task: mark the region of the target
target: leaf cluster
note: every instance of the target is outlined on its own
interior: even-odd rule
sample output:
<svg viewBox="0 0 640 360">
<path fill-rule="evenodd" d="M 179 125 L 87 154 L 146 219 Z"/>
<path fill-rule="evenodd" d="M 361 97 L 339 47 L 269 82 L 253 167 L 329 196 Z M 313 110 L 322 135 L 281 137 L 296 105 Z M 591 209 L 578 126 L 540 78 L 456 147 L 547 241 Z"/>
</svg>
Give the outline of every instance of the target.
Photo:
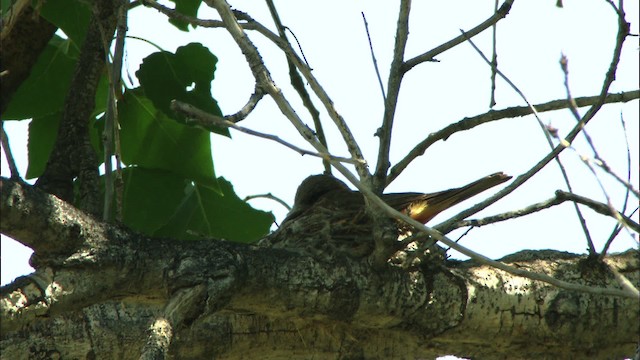
<svg viewBox="0 0 640 360">
<path fill-rule="evenodd" d="M 231 183 L 215 174 L 210 132 L 184 124 L 185 119 L 172 112 L 169 107 L 171 100 L 185 101 L 216 115 L 223 115 L 217 102 L 210 94 L 218 58 L 200 43 L 191 43 L 177 49 L 175 53 L 160 50 L 147 56 L 136 73 L 139 87 L 115 89 L 110 85 L 108 69 L 104 69 L 95 97 L 95 108 L 90 119 L 90 138 L 99 160 L 98 166 L 116 156 L 124 167 L 112 175 L 122 180 L 120 207 L 124 224 L 152 236 L 164 236 L 181 239 L 212 237 L 244 242 L 253 242 L 265 235 L 273 222 L 273 214 L 254 209 L 235 195 Z M 89 6 L 81 2 L 64 2 L 56 0 L 44 2 L 39 10 L 42 17 L 59 28 L 40 56 L 30 75 L 13 96 L 2 120 L 31 120 L 29 126 L 27 179 L 33 179 L 43 174 L 60 129 L 65 103 L 74 100 L 66 97 L 89 24 L 91 13 Z M 105 116 L 108 91 L 114 91 L 118 99 L 118 145 L 112 153 L 105 155 L 104 138 Z M 229 136 L 228 129 L 217 129 L 218 134 Z M 181 31 L 189 29 L 175 24 Z"/>
</svg>

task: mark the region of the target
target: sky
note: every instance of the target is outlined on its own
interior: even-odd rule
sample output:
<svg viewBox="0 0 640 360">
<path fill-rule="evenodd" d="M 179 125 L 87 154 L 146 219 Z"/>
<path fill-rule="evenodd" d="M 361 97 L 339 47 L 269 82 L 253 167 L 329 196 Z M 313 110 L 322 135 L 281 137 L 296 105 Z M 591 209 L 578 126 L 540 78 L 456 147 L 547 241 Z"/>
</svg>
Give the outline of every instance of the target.
<svg viewBox="0 0 640 360">
<path fill-rule="evenodd" d="M 398 2 L 348 1 L 276 2 L 283 23 L 295 33 L 313 72 L 351 128 L 372 170 L 376 162 L 378 139 L 374 134 L 382 120 L 383 100 L 373 66 L 362 17 L 366 16 L 377 61 L 385 87 L 394 41 Z M 509 15 L 497 25 L 498 67 L 525 95 L 532 105 L 565 98 L 564 76 L 558 63 L 563 54 L 569 59 L 569 84 L 574 97 L 597 95 L 610 62 L 616 31 L 616 19 L 610 6 L 603 0 L 565 1 L 562 9 L 555 7 L 555 1 L 522 1 L 516 1 Z M 438 142 L 414 162 L 388 187 L 387 192 L 432 192 L 459 186 L 500 170 L 516 177 L 529 169 L 550 151 L 536 118 L 529 116 L 495 122 L 450 137 L 447 141 Z M 468 43 L 437 56 L 438 62 L 423 63 L 407 73 L 401 89 L 392 138 L 391 163 L 395 164 L 421 139 L 451 123 L 489 111 L 490 69 Z M 302 156 L 276 143 L 232 131 L 232 139 L 212 134 L 212 151 L 217 175 L 230 180 L 239 196 L 270 193 L 292 204 L 297 185 L 307 176 L 324 171 L 318 158 Z M 201 42 L 219 58 L 212 91 L 224 114 L 233 114 L 245 104 L 255 85 L 245 59 L 225 30 L 200 28 L 189 32 L 178 31 L 157 11 L 140 7 L 131 12 L 128 35 L 149 40 L 170 52 L 190 42 Z M 523 249 L 548 249 L 584 253 L 587 246 L 572 205 L 568 203 L 522 218 L 471 230 L 459 243 L 495 259 Z M 477 25 L 492 14 L 494 1 L 413 2 L 406 59 L 419 55 Z M 629 103 L 606 105 L 586 128 L 600 155 L 618 175 L 631 174 L 633 186 L 638 189 L 638 100 Z M 474 217 L 479 217 L 514 210 L 553 197 L 556 190 L 566 188 L 554 161 L 516 191 Z M 311 149 L 267 96 L 240 126 L 274 135 L 306 149 Z M 579 158 L 594 156 L 581 136 L 561 156 L 576 193 L 602 202 L 606 199 L 595 178 Z M 286 60 L 276 47 L 256 32 L 248 32 L 269 68 L 274 80 L 308 125 L 313 123 L 289 83 Z M 30 250 L 2 236 L 2 285 L 32 271 L 28 265 Z M 638 37 L 630 37 L 626 42 L 618 72 L 610 93 L 638 89 Z M 27 169 L 27 121 L 5 123 L 13 153 L 23 176 Z M 142 59 L 157 50 L 145 41 L 127 39 L 124 80 L 130 87 Z M 616 222 L 583 208 L 597 250 L 601 249 Z M 525 105 L 524 101 L 501 79 L 497 81 L 495 110 Z M 568 110 L 541 113 L 541 120 L 557 128 L 562 137 L 576 124 Z M 235 6 L 270 28 L 274 29 L 265 2 L 242 2 Z M 332 154 L 344 157 L 348 154 L 325 111 L 321 116 Z M 597 173 L 613 203 L 620 208 L 625 196 L 624 190 L 604 172 Z M 286 216 L 286 209 L 270 199 L 251 200 L 252 206 L 273 212 L 279 222 Z M 612 252 L 638 247 L 637 236 L 623 231 L 613 243 Z M 490 191 L 437 216 L 429 225 L 435 225 L 494 192 Z M 638 2 L 627 2 L 625 6 L 632 33 L 638 34 Z M 491 30 L 472 39 L 486 55 L 491 53 Z M 627 169 L 627 150 L 620 118 L 625 120 L 631 156 L 631 169 Z M 218 18 L 204 4 L 200 18 Z M 2 153 L 2 176 L 10 175 Z M 448 234 L 456 240 L 465 229 Z M 637 199 L 631 199 L 632 208 L 638 205 Z M 314 98 L 317 108 L 322 104 Z M 455 258 L 465 258 L 453 252 Z"/>
</svg>

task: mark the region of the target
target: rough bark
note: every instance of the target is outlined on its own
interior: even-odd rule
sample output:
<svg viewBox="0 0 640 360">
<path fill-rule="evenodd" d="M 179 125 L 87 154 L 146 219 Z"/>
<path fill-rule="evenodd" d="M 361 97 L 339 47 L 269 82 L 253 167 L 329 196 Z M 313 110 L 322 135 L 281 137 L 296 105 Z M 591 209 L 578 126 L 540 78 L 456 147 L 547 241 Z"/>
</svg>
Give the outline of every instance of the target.
<svg viewBox="0 0 640 360">
<path fill-rule="evenodd" d="M 430 358 L 446 354 L 480 358 L 621 358 L 633 355 L 639 333 L 637 323 L 640 313 L 637 300 L 570 292 L 469 262 L 450 262 L 409 270 L 391 269 L 375 272 L 369 263 L 339 256 L 331 261 L 320 261 L 299 252 L 239 245 L 216 240 L 185 242 L 145 237 L 123 228 L 102 223 L 56 198 L 24 184 L 3 178 L 0 183 L 1 232 L 14 237 L 36 250 L 32 263 L 37 271 L 2 288 L 0 347 L 4 358 L 141 358 L 220 359 L 253 358 L 273 359 L 296 358 L 333 359 L 337 358 L 398 359 Z M 551 251 L 518 253 L 502 261 L 570 281 L 590 285 L 619 287 L 606 267 L 578 255 Z M 637 285 L 640 281 L 638 251 L 633 250 L 608 257 L 608 262 Z"/>
<path fill-rule="evenodd" d="M 89 128 L 91 116 L 95 109 L 95 96 L 100 78 L 105 71 L 106 50 L 115 31 L 117 8 L 116 1 L 99 1 L 94 4 L 91 21 L 66 98 L 57 138 L 43 174 L 38 179 L 36 184 L 45 191 L 69 202 L 74 202 L 74 181 L 77 177 L 79 183 L 77 204 L 84 210 L 93 214 L 99 214 L 100 208 L 99 192 L 94 190 L 99 188 L 98 159 L 90 141 Z"/>
</svg>

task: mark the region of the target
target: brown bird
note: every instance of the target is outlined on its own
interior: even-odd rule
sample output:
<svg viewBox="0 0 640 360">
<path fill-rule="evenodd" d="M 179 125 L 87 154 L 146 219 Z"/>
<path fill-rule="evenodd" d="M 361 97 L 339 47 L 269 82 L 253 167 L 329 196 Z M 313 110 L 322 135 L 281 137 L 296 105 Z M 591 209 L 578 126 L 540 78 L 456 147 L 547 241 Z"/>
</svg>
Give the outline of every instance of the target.
<svg viewBox="0 0 640 360">
<path fill-rule="evenodd" d="M 441 212 L 453 206 L 490 188 L 509 180 L 511 176 L 499 172 L 482 178 L 462 187 L 431 193 L 418 193 L 414 192 L 381 194 L 382 200 L 395 209 L 424 224 Z M 350 210 L 362 209 L 364 205 L 364 198 L 360 192 L 350 190 L 343 182 L 330 175 L 314 175 L 305 179 L 298 188 L 294 202 L 294 207 L 285 220 L 285 222 L 295 218 L 308 209 L 318 203 L 338 209 Z"/>
<path fill-rule="evenodd" d="M 366 214 L 363 195 L 357 191 L 353 191 L 343 182 L 330 175 L 314 175 L 305 179 L 298 188 L 295 197 L 294 206 L 280 226 L 269 238 L 269 243 L 274 244 L 278 247 L 293 248 L 321 248 L 322 252 L 327 252 L 327 247 L 355 256 L 364 256 L 371 250 L 373 243 L 371 236 L 371 224 Z M 381 194 L 381 197 L 388 205 L 422 223 L 428 222 L 439 213 L 483 191 L 509 180 L 512 177 L 500 172 L 482 178 L 462 187 L 427 194 L 414 192 Z"/>
</svg>

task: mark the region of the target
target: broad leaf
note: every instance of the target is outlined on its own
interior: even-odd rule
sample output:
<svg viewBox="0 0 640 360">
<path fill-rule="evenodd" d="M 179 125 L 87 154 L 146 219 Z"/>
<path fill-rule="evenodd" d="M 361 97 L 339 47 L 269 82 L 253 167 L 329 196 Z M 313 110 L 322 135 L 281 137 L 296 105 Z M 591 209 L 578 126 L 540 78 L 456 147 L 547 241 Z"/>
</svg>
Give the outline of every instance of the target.
<svg viewBox="0 0 640 360">
<path fill-rule="evenodd" d="M 63 31 L 75 44 L 79 48 L 84 41 L 91 18 L 91 10 L 88 2 L 64 0 L 48 0 L 43 2 L 40 11 L 41 16 Z"/>
<path fill-rule="evenodd" d="M 180 13 L 192 17 L 197 17 L 197 13 L 200 6 L 203 0 L 172 0 L 175 4 L 175 10 Z M 183 31 L 189 31 L 189 23 L 184 21 L 179 20 L 175 18 L 169 18 L 169 22 L 173 25 L 179 29 Z"/>
<path fill-rule="evenodd" d="M 153 170 L 131 167 L 123 170 L 124 193 L 123 198 L 123 220 L 126 225 L 138 231 L 151 235 L 166 224 L 175 212 L 185 195 L 184 189 L 188 181 L 181 177 L 168 171 L 158 170 Z"/>
<path fill-rule="evenodd" d="M 134 165 L 149 169 L 160 169 L 170 171 L 184 178 L 192 179 L 208 186 L 217 187 L 211 152 L 210 133 L 200 129 L 181 124 L 167 117 L 162 111 L 158 111 L 152 102 L 135 89 L 127 92 L 118 104 L 119 111 L 121 151 L 122 161 L 128 165 Z"/>
<path fill-rule="evenodd" d="M 29 124 L 28 145 L 28 166 L 26 174 L 26 179 L 32 179 L 38 177 L 43 173 L 56 139 L 59 127 L 61 115 L 59 112 L 53 114 L 33 119 Z"/>
<path fill-rule="evenodd" d="M 29 124 L 28 142 L 27 146 L 28 150 L 28 166 L 26 174 L 26 179 L 32 179 L 41 176 L 44 171 L 46 165 L 54 146 L 57 136 L 62 114 L 61 111 L 44 116 L 34 118 Z M 98 165 L 103 162 L 103 152 L 101 136 L 104 126 L 102 121 L 93 121 L 89 129 L 91 143 L 97 155 Z"/>
<path fill-rule="evenodd" d="M 4 119 L 25 119 L 46 116 L 55 112 L 61 111 L 77 61 L 78 51 L 73 46 L 69 46 L 69 40 L 65 40 L 56 35 L 54 36 L 38 59 L 30 74 L 13 96 L 3 116 Z"/>
<path fill-rule="evenodd" d="M 126 225 L 151 236 L 161 236 L 179 239 L 213 238 L 241 242 L 254 242 L 266 235 L 273 221 L 273 214 L 254 209 L 236 196 L 230 183 L 222 178 L 218 179 L 222 194 L 213 191 L 207 187 L 199 185 L 168 171 L 160 170 L 152 170 L 135 167 L 131 167 L 123 170 L 124 188 L 123 220 Z"/>
<path fill-rule="evenodd" d="M 268 233 L 274 218 L 272 213 L 254 209 L 236 195 L 231 184 L 223 178 L 218 178 L 221 194 L 201 185 L 194 184 L 187 188 L 187 196 L 169 223 L 164 227 L 158 230 L 155 235 L 189 239 L 208 237 L 228 240 L 236 242 L 251 243 L 260 239 Z"/>
<path fill-rule="evenodd" d="M 217 59 L 209 50 L 199 43 L 192 43 L 178 48 L 175 54 L 166 51 L 156 52 L 145 58 L 136 74 L 146 97 L 152 101 L 155 107 L 171 118 L 183 119 L 170 110 L 170 104 L 173 99 L 191 104 L 211 114 L 223 116 L 216 100 L 211 97 L 211 84 L 213 80 Z M 228 129 L 221 129 L 215 132 L 228 136 Z"/>
<path fill-rule="evenodd" d="M 46 117 L 56 113 L 62 113 L 66 97 L 75 68 L 79 54 L 77 49 L 70 40 L 54 35 L 34 66 L 30 74 L 13 96 L 3 116 L 3 120 L 19 120 L 40 117 Z M 105 111 L 106 105 L 106 96 L 109 84 L 105 72 L 99 81 L 96 93 L 96 107 L 94 111 L 94 115 Z"/>
</svg>

